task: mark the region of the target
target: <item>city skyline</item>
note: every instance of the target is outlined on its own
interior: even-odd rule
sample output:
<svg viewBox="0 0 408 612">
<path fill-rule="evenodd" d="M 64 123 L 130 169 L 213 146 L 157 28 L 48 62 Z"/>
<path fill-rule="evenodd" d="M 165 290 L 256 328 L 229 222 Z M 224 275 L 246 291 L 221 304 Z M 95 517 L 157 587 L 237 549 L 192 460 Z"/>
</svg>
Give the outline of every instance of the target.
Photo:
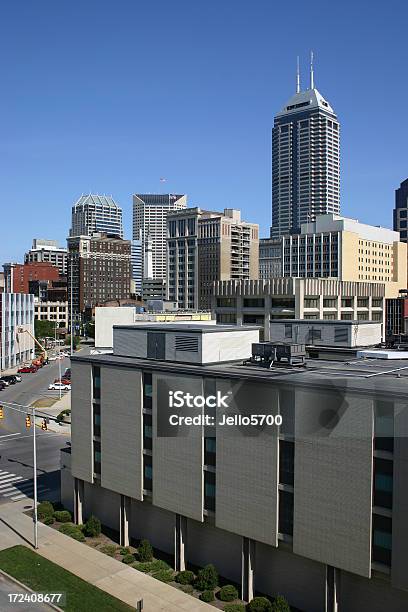
<svg viewBox="0 0 408 612">
<path fill-rule="evenodd" d="M 391 228 L 394 191 L 407 176 L 404 146 L 406 127 L 400 125 L 398 113 L 389 113 L 386 123 L 378 120 L 392 100 L 404 98 L 407 85 L 400 78 L 406 62 L 406 51 L 398 32 L 405 20 L 394 18 L 395 10 L 386 14 L 356 6 L 351 24 L 346 6 L 322 14 L 320 2 L 312 7 L 301 7 L 294 15 L 294 41 L 288 45 L 285 34 L 275 28 L 273 41 L 265 33 L 283 14 L 283 8 L 272 9 L 264 1 L 248 16 L 243 2 L 234 3 L 234 11 L 209 5 L 195 11 L 182 2 L 170 8 L 163 2 L 156 3 L 156 10 L 145 6 L 137 9 L 127 1 L 120 16 L 102 2 L 97 13 L 85 6 L 78 21 L 75 8 L 54 7 L 48 1 L 41 7 L 7 7 L 5 17 L 10 27 L 2 41 L 4 62 L 3 78 L 5 94 L 0 104 L 6 121 L 2 142 L 3 223 L 13 224 L 16 209 L 26 220 L 17 242 L 12 233 L 4 237 L 0 249 L 2 260 L 20 260 L 35 234 L 65 242 L 71 206 L 81 193 L 110 193 L 124 210 L 125 237 L 131 238 L 131 201 L 133 192 L 164 192 L 188 193 L 190 204 L 212 209 L 239 208 L 246 219 L 261 224 L 260 236 L 267 236 L 271 220 L 270 133 L 275 115 L 295 89 L 296 55 L 301 57 L 302 84 L 306 80 L 309 49 L 315 50 L 316 85 L 332 103 L 342 124 L 342 215 Z M 91 25 L 101 30 L 112 22 L 117 30 L 96 54 L 88 36 L 81 36 Z M 66 31 L 75 25 L 81 43 L 65 55 Z M 160 37 L 176 26 L 187 30 L 182 43 L 173 38 L 170 46 Z M 381 26 L 388 47 L 384 55 L 370 34 Z M 139 29 L 140 44 L 133 45 L 131 33 L 136 19 L 146 26 Z M 112 90 L 105 88 L 103 97 L 89 94 L 101 82 L 111 82 Z M 61 41 L 51 33 L 62 18 L 66 23 Z M 148 34 L 154 24 L 156 47 L 151 51 Z M 377 85 L 380 74 L 387 74 L 387 88 Z M 211 46 L 201 33 L 211 26 Z M 329 25 L 335 15 L 337 28 L 329 35 Z M 401 17 L 407 8 L 395 1 Z M 347 42 L 340 34 L 347 27 Z M 224 31 L 228 23 L 233 34 Z M 319 20 L 318 32 L 313 26 Z"/>
</svg>

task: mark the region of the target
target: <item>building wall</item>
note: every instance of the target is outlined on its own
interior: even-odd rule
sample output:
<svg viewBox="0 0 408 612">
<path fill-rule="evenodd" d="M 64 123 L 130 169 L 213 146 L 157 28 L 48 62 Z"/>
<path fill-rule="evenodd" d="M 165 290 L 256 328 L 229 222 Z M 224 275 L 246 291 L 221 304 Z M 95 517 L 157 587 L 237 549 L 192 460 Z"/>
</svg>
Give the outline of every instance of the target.
<svg viewBox="0 0 408 612">
<path fill-rule="evenodd" d="M 2 370 L 12 368 L 30 360 L 34 357 L 34 341 L 32 337 L 34 334 L 34 296 L 18 293 L 0 293 L 0 366 Z M 19 333 L 20 328 L 25 331 Z"/>
<path fill-rule="evenodd" d="M 72 386 L 71 397 L 71 421 L 72 475 L 87 482 L 93 483 L 93 434 L 92 411 L 92 365 L 86 364 L 71 362 L 71 369 Z"/>
<path fill-rule="evenodd" d="M 59 302 L 48 301 L 44 302 L 34 302 L 35 314 L 35 319 L 42 320 L 54 321 L 58 324 L 62 324 L 63 328 L 68 326 L 68 321 L 69 317 L 68 312 L 68 302 Z"/>
</svg>

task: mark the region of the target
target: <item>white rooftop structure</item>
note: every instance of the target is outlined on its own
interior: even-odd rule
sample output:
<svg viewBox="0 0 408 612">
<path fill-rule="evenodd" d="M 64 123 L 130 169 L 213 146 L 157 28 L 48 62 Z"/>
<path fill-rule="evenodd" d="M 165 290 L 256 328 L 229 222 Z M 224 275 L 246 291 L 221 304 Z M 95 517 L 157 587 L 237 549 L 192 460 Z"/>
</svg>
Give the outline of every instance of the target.
<svg viewBox="0 0 408 612">
<path fill-rule="evenodd" d="M 346 231 L 358 234 L 362 239 L 393 244 L 391 243 L 400 241 L 400 237 L 399 232 L 379 226 L 374 226 L 359 222 L 358 220 L 344 217 L 331 213 L 316 216 L 315 220 L 311 222 L 301 224 L 301 234 L 310 234 L 330 232 L 336 232 Z"/>
</svg>

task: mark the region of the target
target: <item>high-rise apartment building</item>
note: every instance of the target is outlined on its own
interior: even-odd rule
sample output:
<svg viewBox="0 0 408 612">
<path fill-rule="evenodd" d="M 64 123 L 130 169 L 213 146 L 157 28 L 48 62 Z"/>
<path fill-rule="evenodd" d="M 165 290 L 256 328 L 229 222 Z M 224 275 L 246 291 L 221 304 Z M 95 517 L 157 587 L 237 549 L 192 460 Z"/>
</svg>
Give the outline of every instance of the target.
<svg viewBox="0 0 408 612">
<path fill-rule="evenodd" d="M 178 194 L 133 194 L 133 240 L 139 240 L 141 235 L 142 245 L 141 260 L 143 271 L 143 278 L 145 278 L 144 263 L 147 236 L 149 235 L 152 241 L 152 279 L 166 279 L 166 255 L 167 216 L 170 211 L 185 209 L 187 205 L 187 196 Z"/>
<path fill-rule="evenodd" d="M 91 235 L 95 232 L 101 232 L 117 236 L 123 239 L 122 208 L 117 205 L 112 196 L 90 194 L 81 196 L 72 208 L 72 222 L 69 236 L 76 236 Z"/>
<path fill-rule="evenodd" d="M 50 263 L 51 264 L 58 267 L 60 275 L 66 276 L 67 272 L 67 249 L 59 246 L 57 241 L 35 238 L 31 249 L 26 253 L 24 259 L 25 263 L 40 262 Z"/>
<path fill-rule="evenodd" d="M 142 234 L 140 230 L 138 237 L 132 240 L 131 245 L 131 251 L 132 273 L 132 278 L 135 284 L 136 293 L 140 294 L 142 289 L 143 269 L 143 263 L 142 259 L 143 255 L 142 244 Z"/>
<path fill-rule="evenodd" d="M 75 325 L 80 324 L 93 307 L 109 300 L 118 300 L 128 298 L 130 294 L 131 272 L 131 242 L 99 231 L 90 236 L 74 236 L 67 239 L 70 263 L 68 271 L 68 297 L 70 301 L 72 283 L 72 299 L 73 321 Z"/>
<path fill-rule="evenodd" d="M 306 91 L 300 91 L 299 71 L 297 82 L 296 93 L 276 116 L 272 133 L 272 217 L 271 238 L 299 231 L 301 224 L 313 220 L 317 214 L 333 213 L 340 214 L 340 157 L 339 122 L 333 109 L 314 86 L 313 64 L 311 65 L 310 86 Z"/>
<path fill-rule="evenodd" d="M 395 207 L 393 214 L 394 223 L 393 224 L 394 230 L 399 232 L 401 241 L 408 242 L 408 178 L 401 183 L 399 188 L 395 191 Z"/>
<path fill-rule="evenodd" d="M 258 278 L 258 255 L 259 225 L 241 221 L 240 211 L 233 209 L 224 209 L 224 213 L 203 210 L 197 207 L 168 214 L 168 251 L 167 296 L 169 300 L 178 302 L 179 308 L 192 309 L 210 309 L 213 282 L 217 280 Z"/>
</svg>

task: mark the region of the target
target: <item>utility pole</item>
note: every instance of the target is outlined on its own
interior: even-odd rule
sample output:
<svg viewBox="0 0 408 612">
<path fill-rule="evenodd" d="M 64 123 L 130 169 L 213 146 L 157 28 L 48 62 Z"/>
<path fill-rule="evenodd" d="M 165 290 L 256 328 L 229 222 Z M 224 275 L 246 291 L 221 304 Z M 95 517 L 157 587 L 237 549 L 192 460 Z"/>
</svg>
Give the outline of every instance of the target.
<svg viewBox="0 0 408 612">
<path fill-rule="evenodd" d="M 73 326 L 73 255 L 72 250 L 70 255 L 71 265 L 71 273 L 70 294 L 70 319 L 71 323 L 70 328 L 71 326 L 70 333 L 70 353 L 72 356 L 73 352 L 73 335 L 74 331 Z"/>
<path fill-rule="evenodd" d="M 33 425 L 33 460 L 34 482 L 34 513 L 33 517 L 34 525 L 34 548 L 38 550 L 38 524 L 37 501 L 37 465 L 36 442 L 36 435 L 35 412 L 35 408 L 33 405 L 32 409 Z"/>
</svg>

